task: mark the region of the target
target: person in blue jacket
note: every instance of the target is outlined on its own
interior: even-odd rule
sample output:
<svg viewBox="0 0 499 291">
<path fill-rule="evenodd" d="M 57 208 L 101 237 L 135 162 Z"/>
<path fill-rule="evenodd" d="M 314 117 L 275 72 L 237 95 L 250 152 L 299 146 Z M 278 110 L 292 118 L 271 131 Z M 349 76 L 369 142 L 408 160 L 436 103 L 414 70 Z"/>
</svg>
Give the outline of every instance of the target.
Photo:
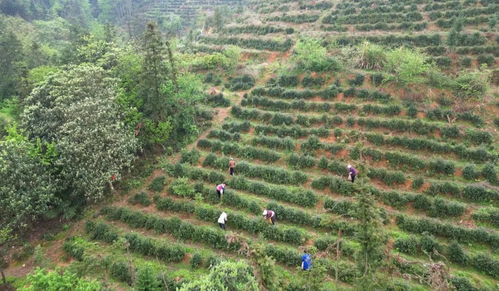
<svg viewBox="0 0 499 291">
<path fill-rule="evenodd" d="M 302 263 L 301 266 L 302 270 L 309 270 L 311 268 L 312 262 L 311 255 L 305 249 L 305 251 L 301 258 L 302 259 Z"/>
</svg>

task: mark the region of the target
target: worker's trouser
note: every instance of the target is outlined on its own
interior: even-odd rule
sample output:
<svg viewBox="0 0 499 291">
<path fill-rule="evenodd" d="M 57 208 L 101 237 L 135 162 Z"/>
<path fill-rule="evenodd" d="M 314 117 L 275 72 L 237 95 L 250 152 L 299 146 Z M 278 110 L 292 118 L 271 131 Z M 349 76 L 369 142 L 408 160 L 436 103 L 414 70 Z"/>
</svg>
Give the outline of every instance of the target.
<svg viewBox="0 0 499 291">
<path fill-rule="evenodd" d="M 222 190 L 216 190 L 217 194 L 219 199 L 221 199 L 221 198 L 223 194 L 223 190 L 224 192 L 223 188 Z"/>
<path fill-rule="evenodd" d="M 219 223 L 220 228 L 224 230 L 225 230 L 225 224 L 223 223 Z"/>
</svg>

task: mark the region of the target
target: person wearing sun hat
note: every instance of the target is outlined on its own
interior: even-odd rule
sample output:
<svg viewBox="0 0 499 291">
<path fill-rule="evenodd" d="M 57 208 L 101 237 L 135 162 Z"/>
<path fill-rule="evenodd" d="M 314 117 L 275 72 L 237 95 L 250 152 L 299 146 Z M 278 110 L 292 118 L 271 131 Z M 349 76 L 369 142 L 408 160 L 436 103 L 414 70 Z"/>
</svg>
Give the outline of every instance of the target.
<svg viewBox="0 0 499 291">
<path fill-rule="evenodd" d="M 276 215 L 274 211 L 265 209 L 262 214 L 266 220 L 270 220 L 270 222 L 274 225 L 275 225 L 276 219 Z"/>
</svg>

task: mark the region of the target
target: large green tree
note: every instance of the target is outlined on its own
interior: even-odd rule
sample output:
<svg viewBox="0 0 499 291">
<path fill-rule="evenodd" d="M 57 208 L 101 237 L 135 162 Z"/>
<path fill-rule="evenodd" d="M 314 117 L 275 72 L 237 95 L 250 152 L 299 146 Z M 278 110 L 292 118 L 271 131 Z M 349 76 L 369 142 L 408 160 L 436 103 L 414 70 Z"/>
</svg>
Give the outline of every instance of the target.
<svg viewBox="0 0 499 291">
<path fill-rule="evenodd" d="M 22 45 L 20 41 L 13 32 L 7 30 L 0 24 L 0 66 L 1 70 L 0 79 L 0 100 L 16 95 L 17 95 L 20 89 L 22 74 L 25 69 L 23 62 L 24 54 Z"/>
<path fill-rule="evenodd" d="M 0 182 L 0 207 L 2 214 L 0 217 L 0 232 L 4 233 L 13 230 L 18 230 L 23 229 L 38 218 L 43 215 L 53 206 L 57 203 L 56 193 L 57 191 L 56 180 L 51 170 L 51 162 L 55 154 L 53 146 L 49 144 L 43 144 L 40 142 L 33 143 L 17 132 L 15 127 L 8 128 L 9 133 L 4 140 L 0 140 Z"/>
<path fill-rule="evenodd" d="M 141 75 L 142 79 L 140 91 L 141 98 L 144 100 L 142 109 L 146 117 L 151 119 L 156 122 L 166 121 L 168 114 L 168 98 L 162 89 L 162 87 L 168 79 L 168 68 L 165 60 L 166 50 L 164 42 L 155 24 L 149 23 L 144 37 L 143 48 L 144 59 L 143 60 L 143 67 Z"/>
<path fill-rule="evenodd" d="M 108 77 L 107 72 L 101 68 L 87 64 L 73 66 L 52 75 L 39 85 L 26 100 L 25 109 L 22 115 L 22 121 L 30 138 L 40 138 L 45 141 L 56 143 L 58 155 L 56 164 L 60 169 L 60 175 L 67 182 L 68 190 L 77 197 L 84 197 L 88 200 L 96 200 L 102 197 L 106 184 L 112 185 L 112 181 L 120 179 L 122 171 L 130 166 L 139 145 L 132 132 L 125 126 L 120 108 L 116 101 L 117 93 L 116 80 Z"/>
</svg>

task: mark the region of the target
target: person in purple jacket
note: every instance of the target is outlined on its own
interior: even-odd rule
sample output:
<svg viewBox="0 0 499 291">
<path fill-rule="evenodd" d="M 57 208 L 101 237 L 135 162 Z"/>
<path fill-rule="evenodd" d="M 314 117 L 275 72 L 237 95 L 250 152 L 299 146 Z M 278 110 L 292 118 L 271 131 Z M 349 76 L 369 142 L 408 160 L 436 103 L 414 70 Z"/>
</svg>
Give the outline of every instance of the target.
<svg viewBox="0 0 499 291">
<path fill-rule="evenodd" d="M 348 169 L 349 177 L 348 175 L 349 180 L 353 183 L 357 174 L 357 171 L 352 165 L 348 164 L 347 169 Z"/>
</svg>

